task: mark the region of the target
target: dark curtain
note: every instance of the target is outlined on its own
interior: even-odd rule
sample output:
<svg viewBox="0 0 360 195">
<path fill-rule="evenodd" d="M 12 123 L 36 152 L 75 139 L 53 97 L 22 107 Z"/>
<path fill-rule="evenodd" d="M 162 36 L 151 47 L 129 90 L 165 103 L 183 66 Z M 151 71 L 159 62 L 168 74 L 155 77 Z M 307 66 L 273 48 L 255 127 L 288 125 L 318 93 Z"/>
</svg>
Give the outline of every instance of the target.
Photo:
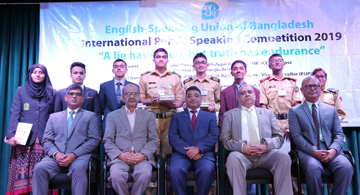
<svg viewBox="0 0 360 195">
<path fill-rule="evenodd" d="M 26 75 L 27 69 L 33 64 L 38 63 L 39 45 L 39 21 L 40 5 L 0 5 L 0 86 L 0 130 L 1 134 L 0 139 L 0 151 L 1 155 L 0 166 L 0 194 L 5 194 L 7 185 L 8 175 L 9 156 L 10 152 L 10 146 L 3 141 L 6 134 L 8 124 L 10 116 L 10 110 L 13 98 L 17 88 L 22 85 L 25 85 Z"/>
</svg>

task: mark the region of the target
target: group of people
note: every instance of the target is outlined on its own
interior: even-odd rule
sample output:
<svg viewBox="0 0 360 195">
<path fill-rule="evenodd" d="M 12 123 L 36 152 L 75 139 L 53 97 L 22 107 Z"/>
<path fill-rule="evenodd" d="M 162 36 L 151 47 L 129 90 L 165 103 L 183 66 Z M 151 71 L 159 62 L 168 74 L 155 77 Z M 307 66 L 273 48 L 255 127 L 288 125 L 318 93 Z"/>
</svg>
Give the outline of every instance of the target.
<svg viewBox="0 0 360 195">
<path fill-rule="evenodd" d="M 152 166 L 155 166 L 154 154 L 166 155 L 172 153 L 168 172 L 172 188 L 175 194 L 187 194 L 186 175 L 189 169 L 195 170 L 196 180 L 196 194 L 207 194 L 211 188 L 215 171 L 215 147 L 219 139 L 219 154 L 227 150 L 229 154 L 226 160 L 226 169 L 234 194 L 242 194 L 251 193 L 251 186 L 246 186 L 246 170 L 256 167 L 267 168 L 274 176 L 274 189 L 276 194 L 293 194 L 290 169 L 291 163 L 290 157 L 281 147 L 289 137 L 299 151 L 300 165 L 305 171 L 305 178 L 310 194 L 322 194 L 321 175 L 324 167 L 329 168 L 335 175 L 333 194 L 344 194 L 350 185 L 353 169 L 342 153 L 344 136 L 340 123 L 345 116 L 337 89 L 325 88 L 327 76 L 325 70 L 318 68 L 313 71 L 312 76 L 306 77 L 299 88 L 294 78 L 283 75 L 284 61 L 281 55 L 273 54 L 269 59 L 269 66 L 273 74 L 261 81 L 260 90 L 247 84 L 245 80 L 247 64 L 239 59 L 231 64 L 231 74 L 234 78 L 234 83 L 221 91 L 220 79 L 209 76 L 206 72 L 209 65 L 206 56 L 202 53 L 195 54 L 193 65 L 196 75 L 181 82 L 181 75 L 167 69 L 168 55 L 166 49 L 160 48 L 154 52 L 155 69 L 144 73 L 140 78 L 139 85 L 126 80 L 127 64 L 123 59 L 114 60 L 112 71 L 114 75 L 113 79 L 100 85 L 100 92 L 85 86 L 86 68 L 82 62 L 74 62 L 70 68 L 70 75 L 73 84 L 56 92 L 53 88 L 45 66 L 38 64 L 32 65 L 28 71 L 26 86 L 18 88 L 13 101 L 9 125 L 5 141 L 12 146 L 10 161 L 7 194 L 47 194 L 49 181 L 59 172 L 66 172 L 72 180 L 72 194 L 85 194 L 87 189 L 86 170 L 91 153 L 103 141 L 106 154 L 109 158 L 110 175 L 109 180 L 117 194 L 142 194 L 150 183 Z M 19 122 L 32 124 L 31 132 L 25 145 L 20 145 L 19 139 L 15 135 Z M 127 183 L 128 173 L 131 169 L 134 178 L 133 187 L 129 189 Z M 146 109 L 139 109 L 139 103 L 145 104 Z M 215 118 L 219 111 L 219 121 Z"/>
</svg>

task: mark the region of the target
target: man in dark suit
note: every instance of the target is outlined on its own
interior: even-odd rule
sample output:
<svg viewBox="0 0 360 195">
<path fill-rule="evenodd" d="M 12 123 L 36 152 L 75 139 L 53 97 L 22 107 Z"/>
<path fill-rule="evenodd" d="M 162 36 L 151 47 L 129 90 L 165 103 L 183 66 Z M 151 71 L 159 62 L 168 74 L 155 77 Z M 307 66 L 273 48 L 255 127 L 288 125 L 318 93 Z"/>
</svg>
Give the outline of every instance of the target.
<svg viewBox="0 0 360 195">
<path fill-rule="evenodd" d="M 125 79 L 125 75 L 128 71 L 126 62 L 122 59 L 118 59 L 114 61 L 113 66 L 112 72 L 114 73 L 114 79 L 111 80 L 103 83 L 100 85 L 100 89 L 99 94 L 101 106 L 101 112 L 104 116 L 103 121 L 103 129 L 105 132 L 105 126 L 106 122 L 107 114 L 122 107 L 124 103 L 121 98 L 121 93 L 125 85 L 131 84 L 136 85 L 138 88 L 138 85 L 128 81 Z"/>
<path fill-rule="evenodd" d="M 108 116 L 106 129 L 104 137 L 105 149 L 110 159 L 110 177 L 109 179 L 115 191 L 119 194 L 142 194 L 150 183 L 152 171 L 152 166 L 155 166 L 154 156 L 157 146 L 158 138 L 154 114 L 141 109 L 136 109 L 140 98 L 140 93 L 139 89 L 136 85 L 130 84 L 124 87 L 122 96 L 125 106 L 115 111 L 111 112 Z M 129 192 L 127 183 L 128 177 L 128 172 L 133 169 L 133 174 L 134 182 L 131 191 Z"/>
<path fill-rule="evenodd" d="M 231 184 L 233 188 L 234 194 L 246 194 L 246 170 L 253 168 L 264 168 L 269 170 L 274 175 L 274 182 L 275 194 L 292 194 L 291 177 L 290 170 L 291 160 L 289 155 L 279 150 L 283 143 L 284 139 L 276 120 L 274 113 L 270 110 L 259 108 L 254 106 L 255 100 L 255 94 L 253 88 L 247 85 L 243 85 L 239 90 L 238 95 L 238 99 L 241 106 L 239 108 L 233 109 L 225 113 L 222 128 L 221 141 L 224 146 L 230 153 L 226 161 L 227 172 Z"/>
<path fill-rule="evenodd" d="M 169 170 L 171 185 L 175 194 L 186 194 L 186 176 L 187 172 L 190 168 L 194 168 L 196 173 L 196 194 L 201 195 L 208 194 L 212 184 L 215 168 L 215 157 L 214 151 L 219 132 L 217 127 L 215 114 L 200 110 L 201 100 L 201 92 L 197 87 L 193 86 L 187 89 L 185 98 L 188 109 L 179 113 L 173 114 L 170 124 L 169 133 L 169 141 L 173 149 L 173 152 L 170 161 L 170 168 Z"/>
<path fill-rule="evenodd" d="M 94 112 L 97 114 L 99 128 L 101 132 L 101 112 L 100 101 L 99 96 L 96 90 L 86 87 L 83 83 L 85 79 L 86 75 L 86 69 L 85 64 L 84 64 L 80 62 L 75 62 L 71 64 L 70 71 L 71 74 L 70 77 L 72 80 L 72 84 L 75 84 L 81 86 L 82 90 L 82 95 L 84 99 L 82 105 L 81 103 L 81 108 L 89 111 Z M 54 112 L 57 112 L 62 111 L 67 109 L 67 103 L 64 98 L 67 94 L 66 93 L 66 88 L 63 88 L 57 92 L 55 99 Z"/>
<path fill-rule="evenodd" d="M 300 165 L 305 172 L 305 181 L 311 194 L 323 194 L 323 190 L 321 177 L 324 167 L 328 168 L 334 175 L 334 186 L 331 194 L 345 194 L 350 185 L 353 173 L 353 168 L 348 159 L 344 156 L 342 151 L 344 136 L 337 112 L 336 108 L 319 102 L 319 98 L 321 94 L 320 86 L 320 82 L 315 76 L 310 76 L 303 79 L 301 90 L 306 100 L 305 102 L 297 106 L 290 108 L 289 115 L 289 123 L 291 138 L 296 147 L 299 151 Z"/>
<path fill-rule="evenodd" d="M 34 194 L 39 195 L 46 195 L 48 192 L 49 181 L 57 174 L 61 172 L 67 172 L 71 180 L 71 188 L 72 194 L 86 194 L 87 186 L 87 176 L 86 172 L 88 168 L 88 162 L 92 151 L 98 146 L 98 137 L 99 133 L 96 114 L 92 112 L 81 109 L 80 107 L 83 101 L 82 90 L 80 86 L 73 84 L 67 88 L 67 94 L 65 97 L 65 101 L 67 102 L 68 108 L 64 111 L 51 114 L 46 126 L 42 143 L 43 148 L 48 155 L 35 166 L 32 182 L 32 189 Z"/>
</svg>

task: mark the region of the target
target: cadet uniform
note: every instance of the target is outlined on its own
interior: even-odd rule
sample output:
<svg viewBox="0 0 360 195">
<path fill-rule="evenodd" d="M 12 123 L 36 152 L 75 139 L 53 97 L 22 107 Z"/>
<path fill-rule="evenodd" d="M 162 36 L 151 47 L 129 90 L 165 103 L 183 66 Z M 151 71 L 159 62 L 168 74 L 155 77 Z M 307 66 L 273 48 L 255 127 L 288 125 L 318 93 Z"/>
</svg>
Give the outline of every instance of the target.
<svg viewBox="0 0 360 195">
<path fill-rule="evenodd" d="M 165 74 L 161 76 L 154 70 L 153 71 L 149 71 L 143 74 L 142 75 L 139 81 L 140 91 L 140 99 L 150 99 L 154 94 L 165 95 L 175 95 L 176 100 L 184 101 L 184 92 L 182 88 L 181 80 L 181 76 L 175 72 L 171 72 L 167 70 Z M 168 132 L 172 113 L 173 113 L 177 110 L 174 108 L 170 109 L 167 107 L 158 103 L 159 102 L 154 102 L 147 110 L 154 113 L 156 120 L 158 136 L 159 136 L 159 144 L 157 150 L 158 155 L 160 151 L 160 142 L 162 146 L 162 154 L 166 154 L 171 153 L 172 148 L 171 147 L 168 140 Z"/>
<path fill-rule="evenodd" d="M 202 82 L 195 76 L 184 80 L 184 91 L 185 91 L 191 86 L 195 86 L 201 90 L 202 102 L 204 103 L 208 103 L 213 104 L 215 108 L 215 112 L 219 111 L 220 109 L 220 100 L 221 90 L 220 79 L 213 77 L 206 76 Z M 204 110 L 208 111 L 207 108 Z"/>
<path fill-rule="evenodd" d="M 302 98 L 299 88 L 296 84 L 296 79 L 289 77 L 284 77 L 279 80 L 272 75 L 261 80 L 260 89 L 260 105 L 266 105 L 268 109 L 273 110 L 277 119 L 279 125 L 283 134 L 289 127 L 288 122 L 288 115 L 289 109 L 297 103 L 300 103 Z"/>
<path fill-rule="evenodd" d="M 328 90 L 324 89 L 321 93 L 321 97 L 320 95 L 319 101 L 326 104 L 336 107 L 340 122 L 342 122 L 344 119 L 346 115 L 346 114 L 343 109 L 341 101 L 339 97 L 339 91 L 338 89 L 330 88 L 326 89 Z"/>
</svg>

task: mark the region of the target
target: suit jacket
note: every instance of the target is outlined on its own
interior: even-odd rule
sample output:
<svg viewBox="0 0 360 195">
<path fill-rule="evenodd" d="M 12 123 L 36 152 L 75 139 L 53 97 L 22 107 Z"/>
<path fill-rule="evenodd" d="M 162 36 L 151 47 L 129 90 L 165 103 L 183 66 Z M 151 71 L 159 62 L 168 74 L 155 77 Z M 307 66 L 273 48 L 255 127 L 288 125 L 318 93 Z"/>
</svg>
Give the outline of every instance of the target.
<svg viewBox="0 0 360 195">
<path fill-rule="evenodd" d="M 226 150 L 231 151 L 237 151 L 242 152 L 243 145 L 247 145 L 247 141 L 242 139 L 242 122 L 241 109 L 237 108 L 226 112 L 224 115 L 224 118 L 222 128 L 222 133 L 220 139 L 222 143 Z M 256 115 L 257 113 L 260 140 L 260 144 L 267 143 L 268 151 L 273 149 L 277 149 L 281 147 L 284 141 L 283 136 L 281 132 L 278 124 L 276 120 L 275 115 L 271 110 L 255 107 Z"/>
<path fill-rule="evenodd" d="M 99 127 L 99 135 L 102 136 L 102 129 L 101 108 L 99 96 L 96 90 L 89 88 L 84 86 L 83 95 L 84 99 L 82 104 L 81 107 L 82 108 L 89 111 L 94 112 L 97 114 L 97 118 Z M 66 88 L 65 88 L 58 91 L 55 98 L 55 102 L 54 111 L 57 112 L 62 111 L 67 109 L 67 103 L 64 98 L 66 94 Z"/>
<path fill-rule="evenodd" d="M 154 114 L 144 110 L 140 109 L 136 109 L 135 125 L 132 133 L 126 112 L 125 107 L 124 107 L 108 114 L 108 117 L 106 121 L 106 129 L 104 137 L 104 144 L 105 150 L 111 160 L 110 164 L 121 159 L 116 158 L 122 153 L 126 152 L 130 152 L 133 145 L 135 152 L 145 154 L 148 158 L 150 163 L 155 166 L 154 155 L 157 147 L 158 141 L 158 136 L 156 128 L 156 123 L 155 119 Z"/>
<path fill-rule="evenodd" d="M 221 132 L 223 120 L 223 116 L 225 112 L 237 107 L 237 102 L 236 85 L 234 84 L 225 89 L 221 92 L 220 105 L 221 105 L 219 113 L 219 128 L 220 132 Z M 255 93 L 256 97 L 255 105 L 256 107 L 260 107 L 260 94 L 258 89 L 254 87 L 252 87 Z"/>
<path fill-rule="evenodd" d="M 289 115 L 289 127 L 293 143 L 295 144 L 297 149 L 311 156 L 316 149 L 317 142 L 315 132 L 315 125 L 309 108 L 306 102 L 301 104 L 294 107 L 290 108 Z M 338 154 L 342 154 L 342 149 L 344 137 L 343 131 L 341 126 L 337 112 L 335 107 L 321 103 L 319 102 L 318 113 L 320 117 L 320 122 L 321 130 L 324 140 L 325 144 L 328 149 L 336 149 Z"/>
<path fill-rule="evenodd" d="M 193 130 L 190 118 L 189 110 L 184 111 L 179 113 L 172 114 L 169 130 L 169 141 L 173 149 L 172 159 L 188 157 L 186 155 L 187 150 L 183 147 L 196 146 L 199 148 L 201 153 L 203 154 L 203 158 L 214 161 L 215 159 L 214 157 L 215 145 L 217 141 L 219 132 L 216 122 L 216 117 L 214 113 L 212 113 L 200 110 L 198 114 L 196 122 L 194 132 Z"/>
<path fill-rule="evenodd" d="M 126 104 L 122 101 L 119 103 L 117 103 L 117 98 L 114 83 L 114 79 L 111 80 L 106 82 L 105 82 L 100 85 L 99 98 L 100 98 L 101 110 L 101 114 L 105 115 L 104 116 L 103 121 L 103 128 L 105 131 L 106 118 L 109 113 L 122 107 L 122 106 Z M 129 84 L 133 84 L 139 87 L 137 84 L 125 80 L 124 86 L 128 85 Z"/>
<path fill-rule="evenodd" d="M 55 152 L 72 153 L 76 154 L 77 157 L 82 157 L 88 160 L 90 158 L 91 152 L 99 145 L 98 139 L 99 131 L 95 113 L 88 111 L 84 110 L 80 108 L 76 114 L 74 119 L 72 125 L 70 133 L 69 138 L 67 138 L 67 120 L 68 114 L 66 110 L 52 114 L 50 116 L 45 129 L 44 136 L 42 144 L 43 148 L 48 156 L 52 156 Z"/>
</svg>

